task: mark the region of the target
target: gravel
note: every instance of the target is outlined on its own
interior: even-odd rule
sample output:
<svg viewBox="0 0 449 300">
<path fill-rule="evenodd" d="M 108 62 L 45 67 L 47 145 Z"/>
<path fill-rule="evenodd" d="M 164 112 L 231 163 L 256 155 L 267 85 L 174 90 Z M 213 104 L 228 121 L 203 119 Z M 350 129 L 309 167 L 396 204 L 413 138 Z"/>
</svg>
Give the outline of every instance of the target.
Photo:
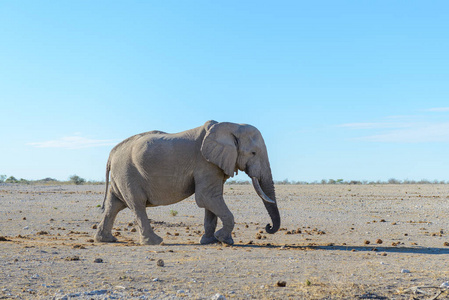
<svg viewBox="0 0 449 300">
<path fill-rule="evenodd" d="M 234 246 L 220 245 L 202 245 L 198 243 L 203 231 L 204 209 L 197 208 L 193 197 L 172 206 L 148 208 L 147 212 L 157 234 L 164 238 L 164 245 L 141 247 L 133 216 L 128 209 L 118 215 L 113 232 L 117 235 L 118 243 L 106 244 L 93 242 L 94 229 L 100 220 L 104 186 L 95 185 L 67 186 L 0 185 L 0 298 L 33 299 L 210 299 L 266 299 L 309 298 L 356 299 L 363 295 L 400 299 L 410 299 L 407 288 L 414 286 L 439 286 L 449 281 L 449 272 L 441 263 L 449 260 L 449 185 L 331 185 L 277 186 L 276 191 L 282 219 L 281 230 L 273 236 L 264 232 L 265 226 L 270 220 L 262 202 L 250 186 L 225 186 L 225 199 L 235 217 Z M 276 285 L 282 281 L 287 282 L 284 287 Z M 169 210 L 174 210 L 179 213 L 174 217 Z M 160 259 L 165 267 L 157 266 Z M 397 270 L 410 270 L 406 274 Z"/>
</svg>

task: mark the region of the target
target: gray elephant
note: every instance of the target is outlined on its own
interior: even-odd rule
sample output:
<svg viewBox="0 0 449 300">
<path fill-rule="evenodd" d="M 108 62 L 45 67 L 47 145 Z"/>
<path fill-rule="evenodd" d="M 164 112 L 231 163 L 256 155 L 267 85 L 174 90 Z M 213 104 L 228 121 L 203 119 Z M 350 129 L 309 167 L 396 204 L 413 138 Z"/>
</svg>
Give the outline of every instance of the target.
<svg viewBox="0 0 449 300">
<path fill-rule="evenodd" d="M 280 229 L 280 216 L 276 201 L 274 185 L 266 147 L 261 134 L 256 128 L 250 125 L 225 122 L 208 121 L 202 126 L 179 133 L 171 134 L 159 131 L 152 131 L 132 136 L 120 143 L 111 150 L 106 169 L 106 193 L 103 205 L 104 214 L 95 236 L 95 240 L 101 242 L 112 242 L 116 241 L 111 232 L 115 218 L 120 211 L 127 207 L 135 214 L 139 230 L 141 244 L 157 245 L 164 240 L 153 232 L 145 208 L 176 203 L 194 194 L 197 205 L 205 210 L 204 224 L 205 232 L 200 241 L 201 244 L 210 244 L 218 241 L 233 245 L 231 234 L 234 227 L 234 217 L 223 199 L 223 183 L 240 170 L 249 175 L 257 194 L 261 197 L 273 223 L 266 226 L 267 233 L 273 234 Z M 220 230 L 216 231 L 217 218 L 221 219 L 223 226 Z M 111 187 L 108 192 L 109 172 L 111 176 L 110 183 Z"/>
</svg>

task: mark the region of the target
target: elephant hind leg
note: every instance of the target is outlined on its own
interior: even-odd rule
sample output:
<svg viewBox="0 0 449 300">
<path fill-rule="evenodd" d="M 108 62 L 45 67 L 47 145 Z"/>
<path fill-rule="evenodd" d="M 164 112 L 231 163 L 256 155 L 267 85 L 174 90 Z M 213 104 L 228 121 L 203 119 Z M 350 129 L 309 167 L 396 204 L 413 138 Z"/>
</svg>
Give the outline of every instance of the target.
<svg viewBox="0 0 449 300">
<path fill-rule="evenodd" d="M 209 210 L 205 208 L 205 215 L 204 222 L 205 234 L 201 237 L 200 242 L 202 244 L 210 244 L 218 242 L 217 238 L 214 235 L 217 224 L 217 216 Z"/>
<path fill-rule="evenodd" d="M 159 245 L 163 240 L 161 237 L 154 233 L 147 215 L 145 206 L 141 207 L 135 208 L 133 210 L 136 216 L 137 223 L 138 223 L 140 234 L 140 243 L 144 245 Z"/>
<path fill-rule="evenodd" d="M 116 242 L 117 240 L 112 234 L 112 230 L 113 224 L 118 213 L 126 207 L 124 203 L 111 192 L 109 192 L 105 204 L 105 209 L 102 220 L 98 227 L 95 237 L 96 242 Z"/>
</svg>

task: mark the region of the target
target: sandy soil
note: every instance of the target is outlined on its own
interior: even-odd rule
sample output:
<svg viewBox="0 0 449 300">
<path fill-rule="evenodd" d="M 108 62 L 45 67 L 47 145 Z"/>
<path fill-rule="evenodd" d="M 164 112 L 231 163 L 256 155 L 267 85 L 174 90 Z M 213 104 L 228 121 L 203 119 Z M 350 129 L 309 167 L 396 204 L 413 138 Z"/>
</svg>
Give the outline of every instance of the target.
<svg viewBox="0 0 449 300">
<path fill-rule="evenodd" d="M 236 219 L 234 247 L 219 244 L 203 246 L 198 243 L 203 230 L 203 210 L 197 207 L 192 197 L 175 205 L 147 209 L 156 232 L 164 238 L 164 244 L 157 246 L 143 246 L 136 244 L 138 237 L 133 215 L 127 210 L 122 211 L 117 218 L 114 231 L 119 240 L 118 244 L 93 243 L 94 228 L 101 218 L 100 206 L 104 193 L 104 186 L 36 186 L 0 185 L 0 298 L 39 299 L 320 299 L 428 299 L 442 290 L 439 300 L 449 296 L 444 289 L 432 288 L 420 289 L 430 294 L 412 293 L 407 289 L 418 286 L 438 287 L 449 280 L 449 185 L 377 185 L 373 186 L 343 185 L 276 186 L 276 191 L 282 219 L 282 229 L 274 235 L 265 234 L 262 230 L 270 220 L 261 201 L 250 186 L 226 186 L 225 198 Z M 165 266 L 158 266 L 158 260 L 163 260 Z M 278 286 L 278 281 L 284 281 L 286 286 Z"/>
</svg>

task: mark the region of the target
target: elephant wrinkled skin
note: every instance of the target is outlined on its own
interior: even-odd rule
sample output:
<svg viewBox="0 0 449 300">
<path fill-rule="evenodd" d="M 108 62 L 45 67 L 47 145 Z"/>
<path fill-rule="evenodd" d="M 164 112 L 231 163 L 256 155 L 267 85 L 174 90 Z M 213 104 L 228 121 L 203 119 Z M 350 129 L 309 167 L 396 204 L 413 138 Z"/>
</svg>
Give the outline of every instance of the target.
<svg viewBox="0 0 449 300">
<path fill-rule="evenodd" d="M 112 242 L 116 241 L 111 232 L 115 218 L 120 211 L 127 207 L 135 214 L 142 244 L 156 245 L 162 243 L 162 238 L 153 232 L 146 211 L 146 207 L 174 204 L 194 194 L 198 206 L 205 209 L 204 225 L 205 232 L 200 241 L 202 245 L 219 241 L 233 245 L 231 234 L 234 227 L 234 217 L 223 200 L 223 183 L 241 169 L 252 178 L 254 187 L 263 201 L 272 221 L 272 225 L 268 224 L 265 229 L 269 233 L 275 233 L 280 228 L 280 217 L 276 201 L 274 186 L 265 143 L 259 131 L 251 125 L 209 121 L 202 126 L 179 133 L 171 134 L 159 131 L 152 131 L 132 136 L 120 143 L 111 150 L 106 169 L 106 193 L 103 205 L 104 214 L 94 239 L 99 242 Z M 216 232 L 217 218 L 222 221 L 223 227 Z M 110 176 L 110 187 L 108 191 L 109 174 Z"/>
</svg>

